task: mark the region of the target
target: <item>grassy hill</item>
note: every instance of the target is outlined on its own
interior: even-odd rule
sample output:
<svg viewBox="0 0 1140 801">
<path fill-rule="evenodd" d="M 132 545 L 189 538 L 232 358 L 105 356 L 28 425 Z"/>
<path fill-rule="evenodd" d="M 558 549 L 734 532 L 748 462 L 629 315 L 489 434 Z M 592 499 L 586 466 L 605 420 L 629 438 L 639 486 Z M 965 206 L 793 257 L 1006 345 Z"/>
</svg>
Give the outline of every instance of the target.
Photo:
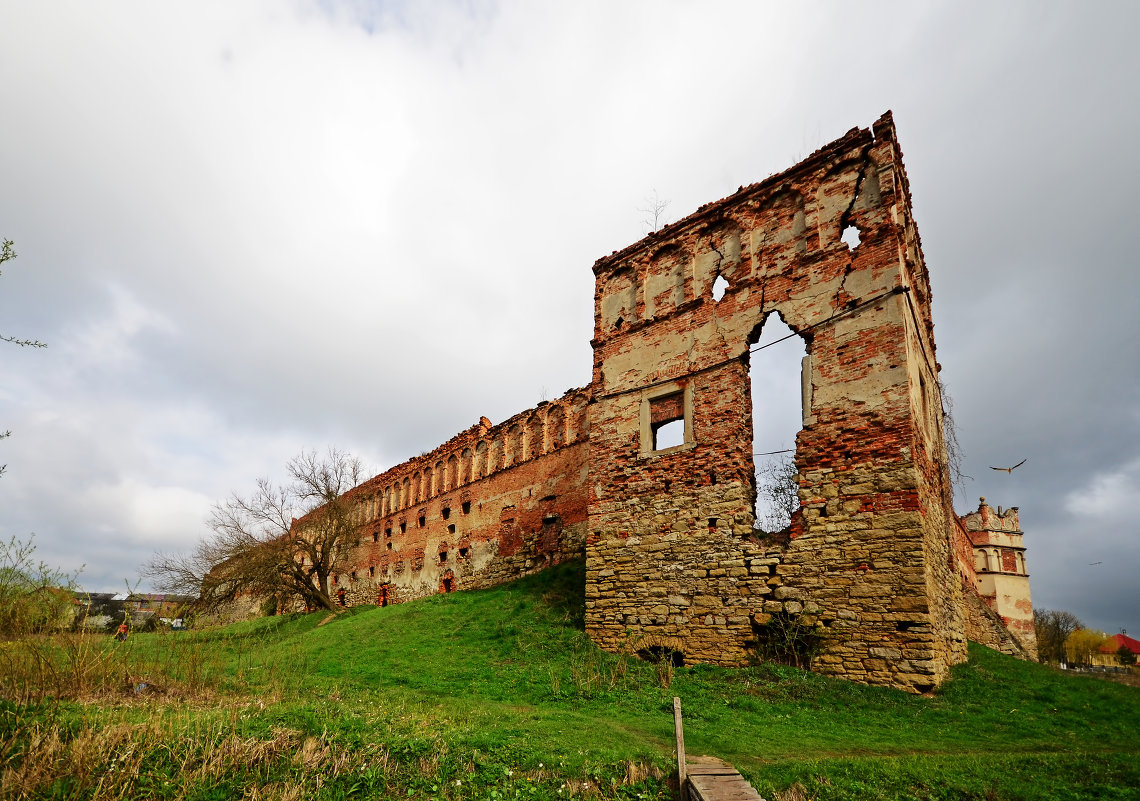
<svg viewBox="0 0 1140 801">
<path fill-rule="evenodd" d="M 266 618 L 213 631 L 134 636 L 123 645 L 100 644 L 116 678 L 99 692 L 72 700 L 3 705 L 0 753 L 3 793 L 38 798 L 568 798 L 669 798 L 673 756 L 671 698 L 683 698 L 688 753 L 717 755 L 734 763 L 767 799 L 1140 799 L 1140 690 L 1017 661 L 979 646 L 932 699 L 848 683 L 777 665 L 734 670 L 705 666 L 677 669 L 598 651 L 582 633 L 583 566 L 573 563 L 496 589 L 435 597 L 407 605 Z"/>
</svg>

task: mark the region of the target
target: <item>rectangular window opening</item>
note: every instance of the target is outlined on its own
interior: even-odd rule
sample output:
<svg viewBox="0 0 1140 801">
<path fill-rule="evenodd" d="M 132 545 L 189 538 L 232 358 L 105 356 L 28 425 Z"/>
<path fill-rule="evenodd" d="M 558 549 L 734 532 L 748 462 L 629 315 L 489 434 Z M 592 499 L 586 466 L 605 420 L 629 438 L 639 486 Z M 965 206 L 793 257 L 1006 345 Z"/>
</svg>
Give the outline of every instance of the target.
<svg viewBox="0 0 1140 801">
<path fill-rule="evenodd" d="M 683 445 L 685 441 L 685 416 L 684 391 L 649 399 L 649 421 L 652 438 L 652 450 L 658 451 Z"/>
</svg>

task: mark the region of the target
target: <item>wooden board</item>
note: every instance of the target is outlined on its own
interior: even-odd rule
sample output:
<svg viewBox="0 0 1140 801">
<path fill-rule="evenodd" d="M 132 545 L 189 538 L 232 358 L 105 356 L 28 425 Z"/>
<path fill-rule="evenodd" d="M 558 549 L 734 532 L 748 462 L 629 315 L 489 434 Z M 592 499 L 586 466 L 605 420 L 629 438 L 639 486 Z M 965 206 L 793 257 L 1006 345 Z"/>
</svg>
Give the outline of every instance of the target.
<svg viewBox="0 0 1140 801">
<path fill-rule="evenodd" d="M 712 757 L 697 757 L 687 763 L 687 784 L 691 801 L 765 801 L 754 788 L 728 763 Z"/>
</svg>

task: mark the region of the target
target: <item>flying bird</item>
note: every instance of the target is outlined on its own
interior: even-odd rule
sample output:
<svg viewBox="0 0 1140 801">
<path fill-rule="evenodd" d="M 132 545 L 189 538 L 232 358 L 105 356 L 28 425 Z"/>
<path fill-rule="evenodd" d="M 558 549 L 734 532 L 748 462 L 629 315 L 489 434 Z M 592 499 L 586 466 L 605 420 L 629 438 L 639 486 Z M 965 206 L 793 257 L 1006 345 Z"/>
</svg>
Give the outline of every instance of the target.
<svg viewBox="0 0 1140 801">
<path fill-rule="evenodd" d="M 1013 470 L 1022 465 L 1028 460 L 1024 458 L 1022 461 L 1016 464 L 1011 467 L 1006 468 L 1002 467 L 995 467 L 991 466 L 990 469 L 997 471 L 1003 471 L 1011 474 Z"/>
<path fill-rule="evenodd" d="M 1102 564 L 1102 561 L 1096 561 L 1098 562 L 1090 563 L 1089 564 L 1090 566 L 1094 566 Z"/>
</svg>

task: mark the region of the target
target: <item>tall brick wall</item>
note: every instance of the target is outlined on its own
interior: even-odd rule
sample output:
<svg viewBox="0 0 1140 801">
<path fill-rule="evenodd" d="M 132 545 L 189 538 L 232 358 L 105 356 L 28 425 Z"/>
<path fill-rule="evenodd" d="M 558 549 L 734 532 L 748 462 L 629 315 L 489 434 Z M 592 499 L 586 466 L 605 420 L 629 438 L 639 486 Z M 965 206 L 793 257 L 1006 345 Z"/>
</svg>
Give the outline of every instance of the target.
<svg viewBox="0 0 1140 801">
<path fill-rule="evenodd" d="M 830 633 L 817 667 L 853 679 L 921 691 L 935 686 L 966 653 L 961 588 L 951 552 L 949 501 L 928 288 L 892 122 L 887 115 L 871 131 L 856 129 L 794 168 L 742 190 L 595 264 L 596 285 L 587 577 L 587 627 L 592 638 L 609 649 L 632 643 L 679 649 L 687 659 L 738 665 L 749 660 L 772 614 L 812 614 Z M 810 403 L 795 449 L 802 508 L 786 544 L 767 541 L 755 532 L 749 349 L 766 317 L 774 312 L 803 337 L 809 352 Z M 661 393 L 686 397 L 685 444 L 654 452 L 643 419 Z M 849 226 L 858 229 L 859 242 L 853 249 L 840 238 Z M 729 285 L 719 302 L 713 295 L 718 278 Z"/>
</svg>

